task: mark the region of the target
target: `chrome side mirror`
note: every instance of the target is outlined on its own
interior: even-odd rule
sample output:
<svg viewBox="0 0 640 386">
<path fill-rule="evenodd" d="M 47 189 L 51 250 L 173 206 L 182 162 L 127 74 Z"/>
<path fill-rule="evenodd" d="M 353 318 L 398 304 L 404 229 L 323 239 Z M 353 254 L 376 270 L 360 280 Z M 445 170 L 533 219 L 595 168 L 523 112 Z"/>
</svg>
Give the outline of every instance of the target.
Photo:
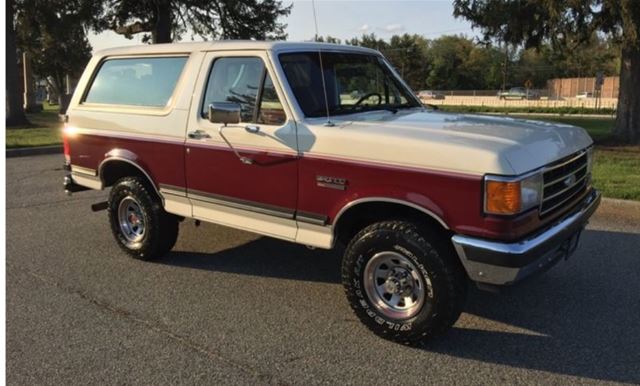
<svg viewBox="0 0 640 386">
<path fill-rule="evenodd" d="M 222 123 L 223 125 L 218 128 L 218 132 L 221 137 L 242 163 L 247 164 L 251 164 L 254 162 L 252 159 L 242 156 L 233 146 L 223 133 L 223 129 L 229 124 L 238 124 L 241 119 L 241 108 L 240 104 L 232 102 L 214 102 L 209 105 L 208 116 L 209 121 L 213 123 Z"/>
<path fill-rule="evenodd" d="M 240 122 L 241 107 L 240 104 L 232 102 L 214 102 L 209 105 L 208 114 L 208 118 L 210 122 L 215 123 L 221 123 L 225 125 L 230 124 L 236 124 Z"/>
</svg>

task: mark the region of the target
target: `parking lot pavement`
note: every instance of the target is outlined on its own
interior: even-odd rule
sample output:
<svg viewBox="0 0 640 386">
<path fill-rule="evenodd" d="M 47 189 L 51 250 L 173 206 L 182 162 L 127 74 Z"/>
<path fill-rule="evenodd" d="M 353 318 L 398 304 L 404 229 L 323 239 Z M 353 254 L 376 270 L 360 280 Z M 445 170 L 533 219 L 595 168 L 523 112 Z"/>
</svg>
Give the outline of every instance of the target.
<svg viewBox="0 0 640 386">
<path fill-rule="evenodd" d="M 106 192 L 85 192 L 67 198 L 62 192 L 61 155 L 7 159 L 7 382 L 11 384 L 122 383 L 202 384 L 219 383 L 250 384 L 391 383 L 395 384 L 454 383 L 492 384 L 571 383 L 640 383 L 640 206 L 605 201 L 596 215 L 574 256 L 545 274 L 496 295 L 472 289 L 463 315 L 449 334 L 419 349 L 391 343 L 372 335 L 352 314 L 339 283 L 340 256 L 333 252 L 317 250 L 208 224 L 196 227 L 192 221 L 182 222 L 180 239 L 171 255 L 151 264 L 125 257 L 112 239 L 104 212 L 92 213 L 89 205 L 105 197 Z"/>
</svg>

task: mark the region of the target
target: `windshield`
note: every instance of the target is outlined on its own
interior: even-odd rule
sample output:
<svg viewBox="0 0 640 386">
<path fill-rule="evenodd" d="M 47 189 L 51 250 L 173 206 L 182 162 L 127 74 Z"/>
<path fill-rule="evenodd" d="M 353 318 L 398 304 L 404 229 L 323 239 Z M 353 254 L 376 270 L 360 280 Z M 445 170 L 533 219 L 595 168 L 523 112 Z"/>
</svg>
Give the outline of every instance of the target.
<svg viewBox="0 0 640 386">
<path fill-rule="evenodd" d="M 394 111 L 400 108 L 408 108 L 421 106 L 409 90 L 404 87 L 379 56 L 355 53 L 322 52 L 322 66 L 324 70 L 329 112 L 331 116 L 348 114 L 365 111 L 384 109 Z M 280 54 L 279 59 L 288 82 L 302 110 L 307 117 L 318 117 L 325 116 L 327 112 L 324 96 L 320 65 L 320 56 L 317 51 Z"/>
</svg>

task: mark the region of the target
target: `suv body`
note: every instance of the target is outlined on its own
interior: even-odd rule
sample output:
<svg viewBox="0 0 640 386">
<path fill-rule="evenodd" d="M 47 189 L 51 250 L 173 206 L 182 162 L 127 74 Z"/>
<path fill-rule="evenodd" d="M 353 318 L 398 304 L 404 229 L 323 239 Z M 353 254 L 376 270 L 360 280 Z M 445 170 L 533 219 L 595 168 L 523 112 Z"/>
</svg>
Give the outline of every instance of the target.
<svg viewBox="0 0 640 386">
<path fill-rule="evenodd" d="M 425 108 L 378 51 L 358 47 L 311 43 L 259 42 L 219 42 L 139 46 L 96 52 L 82 76 L 68 108 L 65 132 L 65 189 L 70 192 L 111 187 L 110 201 L 94 205 L 94 210 L 107 208 L 114 236 L 121 247 L 136 258 L 155 258 L 171 249 L 176 240 L 179 221 L 188 218 L 212 222 L 327 250 L 337 245 L 346 245 L 342 277 L 353 310 L 372 331 L 396 341 L 414 342 L 444 331 L 457 320 L 468 280 L 488 285 L 512 284 L 555 263 L 575 250 L 580 232 L 599 203 L 600 195 L 590 184 L 591 140 L 583 129 L 572 126 L 506 118 L 442 113 Z"/>
<path fill-rule="evenodd" d="M 445 99 L 445 95 L 443 92 L 439 91 L 425 90 L 421 90 L 423 91 L 419 91 L 417 95 L 419 99 L 424 100 L 430 100 L 434 99 L 436 100 L 441 99 Z"/>
<path fill-rule="evenodd" d="M 509 91 L 498 92 L 499 99 L 527 99 L 531 100 L 541 98 L 538 92 L 534 90 L 527 89 L 522 87 L 515 87 L 508 90 Z"/>
</svg>

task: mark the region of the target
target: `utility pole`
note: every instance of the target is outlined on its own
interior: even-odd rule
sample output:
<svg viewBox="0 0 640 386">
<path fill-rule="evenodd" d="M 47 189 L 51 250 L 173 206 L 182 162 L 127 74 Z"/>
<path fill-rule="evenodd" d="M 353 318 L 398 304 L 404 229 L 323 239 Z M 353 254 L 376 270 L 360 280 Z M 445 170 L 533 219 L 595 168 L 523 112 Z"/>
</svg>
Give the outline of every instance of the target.
<svg viewBox="0 0 640 386">
<path fill-rule="evenodd" d="M 504 44 L 505 48 L 505 56 L 503 66 L 503 74 L 502 87 L 502 91 L 506 91 L 507 76 L 508 56 L 508 44 L 505 40 Z"/>
</svg>

